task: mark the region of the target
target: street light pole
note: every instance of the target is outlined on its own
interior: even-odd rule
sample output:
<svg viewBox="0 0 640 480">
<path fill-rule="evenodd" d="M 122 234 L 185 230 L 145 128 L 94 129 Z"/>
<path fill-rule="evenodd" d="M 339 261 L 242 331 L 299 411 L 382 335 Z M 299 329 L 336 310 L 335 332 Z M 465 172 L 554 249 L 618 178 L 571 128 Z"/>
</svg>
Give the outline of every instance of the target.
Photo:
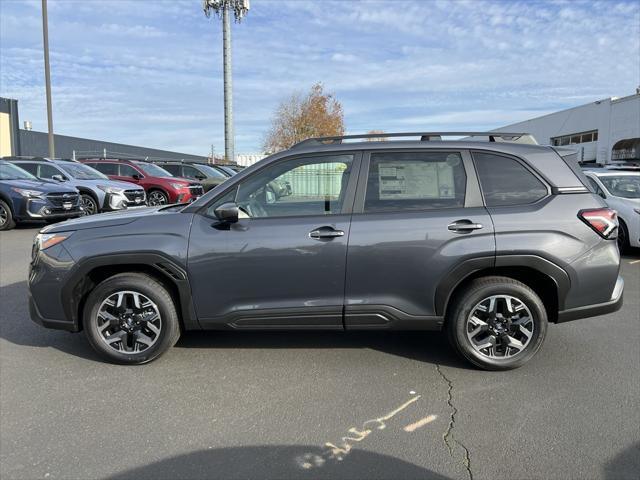
<svg viewBox="0 0 640 480">
<path fill-rule="evenodd" d="M 43 33 L 44 57 L 46 93 L 47 112 L 48 132 L 48 149 L 50 158 L 55 158 L 55 147 L 53 130 L 52 109 L 51 86 L 49 57 L 48 28 L 47 0 L 42 0 L 42 11 Z"/>
<path fill-rule="evenodd" d="M 225 158 L 227 162 L 235 162 L 234 149 L 233 100 L 232 75 L 231 54 L 231 26 L 229 10 L 228 6 L 225 6 L 222 11 L 223 31 L 223 66 L 224 88 L 224 118 L 225 140 Z"/>
<path fill-rule="evenodd" d="M 223 29 L 223 70 L 224 92 L 224 118 L 225 140 L 225 160 L 228 162 L 234 162 L 235 158 L 234 145 L 234 138 L 232 86 L 231 17 L 232 11 L 237 23 L 249 12 L 249 0 L 203 0 L 203 7 L 206 17 L 210 16 L 211 11 L 222 17 Z"/>
</svg>

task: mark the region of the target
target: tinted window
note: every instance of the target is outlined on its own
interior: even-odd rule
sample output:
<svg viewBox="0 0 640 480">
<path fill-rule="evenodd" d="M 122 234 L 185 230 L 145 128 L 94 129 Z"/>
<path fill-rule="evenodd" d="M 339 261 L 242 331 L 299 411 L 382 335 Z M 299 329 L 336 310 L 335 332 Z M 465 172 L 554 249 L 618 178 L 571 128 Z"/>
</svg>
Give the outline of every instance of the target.
<svg viewBox="0 0 640 480">
<path fill-rule="evenodd" d="M 66 176 L 59 170 L 57 168 L 47 164 L 39 164 L 39 172 L 38 177 L 45 179 L 52 179 L 54 175 L 62 176 L 66 178 Z"/>
<path fill-rule="evenodd" d="M 180 169 L 181 169 L 181 165 L 166 164 L 162 164 L 162 168 L 170 173 L 175 176 L 182 176 Z"/>
<path fill-rule="evenodd" d="M 0 163 L 0 180 L 15 180 L 19 179 L 28 180 L 37 180 L 37 178 L 28 172 L 21 168 L 15 165 L 7 163 Z"/>
<path fill-rule="evenodd" d="M 373 153 L 371 156 L 364 209 L 365 212 L 378 212 L 402 210 L 417 210 L 459 207 L 464 205 L 466 182 L 466 176 L 460 153 L 443 152 L 391 153 Z"/>
<path fill-rule="evenodd" d="M 515 159 L 487 153 L 474 153 L 473 156 L 485 200 L 486 206 L 493 206 L 516 205 L 532 203 L 547 195 L 547 188 L 536 176 Z"/>
<path fill-rule="evenodd" d="M 251 217 L 271 217 L 325 215 L 336 214 L 341 212 L 352 163 L 353 155 L 337 155 L 324 157 L 300 158 L 278 163 L 248 178 L 240 185 L 236 201 L 241 208 Z"/>
<path fill-rule="evenodd" d="M 119 174 L 120 176 L 129 177 L 133 177 L 134 175 L 141 176 L 139 172 L 135 169 L 129 165 L 121 164 L 119 166 Z"/>
<path fill-rule="evenodd" d="M 38 166 L 38 165 L 34 163 L 19 163 L 18 166 L 23 169 L 27 171 L 36 177 L 38 174 L 37 170 Z"/>
<path fill-rule="evenodd" d="M 183 174 L 182 174 L 184 177 L 192 179 L 205 178 L 206 176 L 193 167 L 184 165 L 186 166 L 183 166 Z"/>
<path fill-rule="evenodd" d="M 90 164 L 91 166 L 102 173 L 106 175 L 118 175 L 118 165 L 114 163 L 98 163 L 94 164 Z"/>
</svg>

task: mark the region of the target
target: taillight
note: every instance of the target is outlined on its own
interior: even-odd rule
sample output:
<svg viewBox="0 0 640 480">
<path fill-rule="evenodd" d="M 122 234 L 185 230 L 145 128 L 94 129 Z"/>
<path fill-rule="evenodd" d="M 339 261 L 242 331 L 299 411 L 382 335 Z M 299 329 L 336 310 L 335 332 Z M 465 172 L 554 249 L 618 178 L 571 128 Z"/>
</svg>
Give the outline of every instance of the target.
<svg viewBox="0 0 640 480">
<path fill-rule="evenodd" d="M 617 214 L 616 211 L 608 208 L 602 208 L 598 209 L 590 209 L 582 210 L 578 213 L 578 217 L 583 221 L 601 236 L 606 239 L 616 238 L 617 234 L 618 224 Z"/>
</svg>

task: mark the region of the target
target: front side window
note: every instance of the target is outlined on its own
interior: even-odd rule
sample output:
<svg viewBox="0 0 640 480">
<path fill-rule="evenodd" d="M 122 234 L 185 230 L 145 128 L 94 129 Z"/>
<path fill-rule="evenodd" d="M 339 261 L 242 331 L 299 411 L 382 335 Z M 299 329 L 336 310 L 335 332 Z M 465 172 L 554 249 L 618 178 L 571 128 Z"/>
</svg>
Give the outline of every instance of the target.
<svg viewBox="0 0 640 480">
<path fill-rule="evenodd" d="M 247 178 L 239 187 L 236 202 L 241 209 L 252 218 L 298 216 L 332 215 L 341 213 L 354 155 L 335 155 L 331 156 L 299 158 L 277 163 Z"/>
<path fill-rule="evenodd" d="M 444 152 L 420 152 L 414 153 L 388 152 L 371 154 L 364 209 L 365 212 L 378 212 L 435 209 L 457 207 L 463 207 L 466 187 L 466 175 L 460 153 Z"/>
<path fill-rule="evenodd" d="M 136 166 L 142 170 L 146 175 L 157 177 L 172 177 L 171 173 L 159 166 L 152 163 L 146 162 L 135 162 Z"/>
<path fill-rule="evenodd" d="M 530 171 L 515 159 L 494 154 L 475 152 L 473 157 L 485 200 L 486 206 L 501 206 L 530 204 L 546 196 L 548 192 L 546 186 Z"/>
<path fill-rule="evenodd" d="M 55 175 L 64 177 L 61 171 L 57 168 L 53 166 L 46 164 L 39 164 L 39 177 L 45 179 L 52 179 Z"/>
<path fill-rule="evenodd" d="M 206 176 L 193 167 L 184 165 L 186 166 L 183 166 L 183 175 L 185 178 L 194 179 L 202 179 L 206 178 Z"/>
<path fill-rule="evenodd" d="M 128 177 L 141 176 L 139 172 L 134 168 L 129 165 L 123 164 L 122 163 L 119 167 L 119 176 Z"/>
</svg>

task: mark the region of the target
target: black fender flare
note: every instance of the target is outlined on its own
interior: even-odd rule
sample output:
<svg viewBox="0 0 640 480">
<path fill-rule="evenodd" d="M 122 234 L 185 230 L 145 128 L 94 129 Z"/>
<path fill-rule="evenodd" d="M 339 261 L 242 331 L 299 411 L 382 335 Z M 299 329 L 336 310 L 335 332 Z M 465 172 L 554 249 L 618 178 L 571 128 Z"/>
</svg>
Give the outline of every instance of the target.
<svg viewBox="0 0 640 480">
<path fill-rule="evenodd" d="M 80 302 L 87 294 L 91 286 L 90 273 L 99 267 L 112 267 L 120 265 L 142 265 L 152 269 L 157 272 L 158 276 L 175 287 L 179 296 L 179 311 L 184 327 L 189 330 L 201 328 L 194 309 L 191 294 L 191 288 L 186 270 L 169 257 L 159 252 L 130 252 L 102 255 L 88 258 L 77 263 L 69 273 L 61 294 L 66 318 L 72 320 L 76 326 L 80 328 L 79 310 Z"/>
<path fill-rule="evenodd" d="M 441 280 L 436 289 L 435 300 L 436 314 L 444 315 L 448 306 L 452 293 L 458 285 L 475 273 L 481 270 L 504 267 L 527 267 L 537 271 L 549 277 L 556 285 L 559 311 L 564 309 L 565 299 L 571 285 L 569 274 L 553 262 L 540 256 L 527 254 L 506 254 L 493 257 L 481 257 L 468 259 L 460 263 L 455 267 Z"/>
</svg>

